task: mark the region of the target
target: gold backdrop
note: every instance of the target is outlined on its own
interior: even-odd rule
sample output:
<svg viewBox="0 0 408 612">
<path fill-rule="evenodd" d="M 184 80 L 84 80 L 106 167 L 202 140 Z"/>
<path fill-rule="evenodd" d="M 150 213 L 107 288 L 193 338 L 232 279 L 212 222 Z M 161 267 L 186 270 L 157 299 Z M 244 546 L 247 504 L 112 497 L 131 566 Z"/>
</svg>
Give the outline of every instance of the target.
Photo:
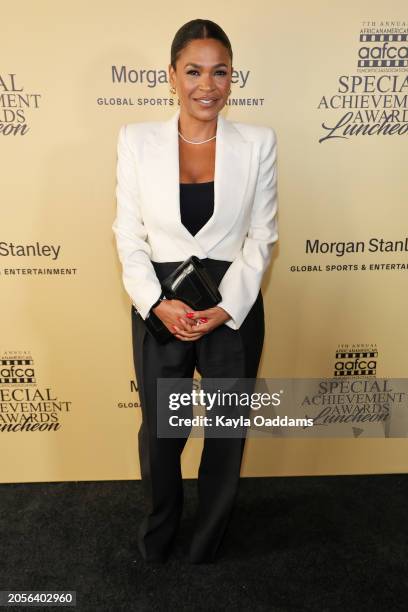
<svg viewBox="0 0 408 612">
<path fill-rule="evenodd" d="M 130 302 L 124 290 L 111 227 L 114 218 L 116 145 L 119 127 L 124 123 L 168 118 L 175 110 L 165 77 L 172 37 L 181 24 L 196 17 L 212 18 L 226 30 L 233 44 L 235 76 L 226 118 L 274 127 L 278 140 L 279 242 L 263 285 L 266 319 L 266 337 L 259 378 L 331 378 L 340 348 L 375 351 L 377 377 L 407 378 L 406 341 L 407 256 L 404 229 L 408 227 L 406 166 L 407 152 L 407 117 L 406 2 L 356 0 L 351 11 L 340 1 L 285 2 L 256 0 L 246 4 L 208 0 L 203 10 L 191 8 L 191 2 L 78 1 L 24 0 L 3 6 L 2 59 L 0 77 L 0 129 L 2 181 L 2 217 L 0 243 L 1 328 L 0 451 L 1 482 L 128 479 L 139 478 L 137 439 L 140 418 L 131 351 Z M 247 440 L 243 476 L 382 473 L 407 471 L 408 462 L 406 439 L 363 438 L 271 438 Z M 183 476 L 195 478 L 203 439 L 190 439 L 183 454 Z M 385 135 L 383 121 L 394 129 Z M 343 242 L 349 252 L 340 254 Z"/>
</svg>

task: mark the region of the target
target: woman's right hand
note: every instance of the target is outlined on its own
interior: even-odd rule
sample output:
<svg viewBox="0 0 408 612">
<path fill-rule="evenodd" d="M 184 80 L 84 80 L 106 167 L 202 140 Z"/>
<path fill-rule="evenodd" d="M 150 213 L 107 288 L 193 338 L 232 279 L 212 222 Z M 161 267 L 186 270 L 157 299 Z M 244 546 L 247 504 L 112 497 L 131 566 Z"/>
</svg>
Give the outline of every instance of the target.
<svg viewBox="0 0 408 612">
<path fill-rule="evenodd" d="M 180 324 L 183 323 L 183 327 L 191 331 L 196 327 L 195 320 L 192 324 L 189 319 L 184 315 L 192 310 L 187 304 L 177 299 L 163 299 L 153 310 L 154 314 L 161 319 L 161 320 L 171 332 L 173 334 L 175 334 L 174 326 L 180 327 Z"/>
</svg>

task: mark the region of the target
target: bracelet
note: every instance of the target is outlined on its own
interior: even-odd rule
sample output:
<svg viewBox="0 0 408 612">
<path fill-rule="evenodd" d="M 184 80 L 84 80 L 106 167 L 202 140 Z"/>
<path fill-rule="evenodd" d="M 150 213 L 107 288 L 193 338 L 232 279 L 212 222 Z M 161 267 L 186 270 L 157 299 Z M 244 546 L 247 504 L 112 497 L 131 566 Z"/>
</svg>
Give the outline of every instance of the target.
<svg viewBox="0 0 408 612">
<path fill-rule="evenodd" d="M 159 303 L 165 299 L 166 299 L 166 297 L 162 290 L 162 292 L 158 299 L 150 308 L 150 312 L 152 312 L 154 308 L 158 305 L 159 305 Z"/>
</svg>

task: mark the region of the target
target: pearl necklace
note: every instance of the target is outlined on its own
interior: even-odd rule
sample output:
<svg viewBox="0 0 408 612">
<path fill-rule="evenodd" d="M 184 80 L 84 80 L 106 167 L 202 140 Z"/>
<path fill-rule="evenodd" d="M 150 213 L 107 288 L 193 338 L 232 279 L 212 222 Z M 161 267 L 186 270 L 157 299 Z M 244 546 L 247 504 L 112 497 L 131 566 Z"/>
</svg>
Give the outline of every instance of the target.
<svg viewBox="0 0 408 612">
<path fill-rule="evenodd" d="M 216 135 L 206 140 L 202 141 L 193 141 L 189 140 L 182 135 L 181 132 L 178 132 L 179 136 L 183 139 L 182 140 L 190 144 L 203 144 L 213 140 L 216 138 Z"/>
</svg>

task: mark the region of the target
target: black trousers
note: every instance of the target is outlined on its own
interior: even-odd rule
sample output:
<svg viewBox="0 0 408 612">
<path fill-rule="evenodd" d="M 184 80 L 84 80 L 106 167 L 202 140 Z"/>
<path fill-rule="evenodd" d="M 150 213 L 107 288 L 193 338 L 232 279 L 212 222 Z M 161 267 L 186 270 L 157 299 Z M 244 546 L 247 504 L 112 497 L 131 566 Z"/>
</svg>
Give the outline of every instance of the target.
<svg viewBox="0 0 408 612">
<path fill-rule="evenodd" d="M 146 560 L 161 561 L 166 558 L 178 530 L 183 504 L 183 490 L 180 457 L 187 438 L 157 438 L 157 378 L 189 378 L 192 382 L 195 367 L 203 378 L 256 378 L 264 340 L 264 310 L 261 290 L 255 302 L 239 330 L 234 330 L 223 324 L 196 341 L 184 341 L 174 338 L 164 345 L 160 344 L 147 332 L 142 318 L 132 306 L 132 331 L 134 362 L 142 412 L 142 424 L 138 434 L 141 474 L 148 511 L 139 528 L 138 543 L 141 554 Z M 189 555 L 190 561 L 196 563 L 213 561 L 227 527 L 239 485 L 240 471 L 245 438 L 219 438 L 205 436 L 198 476 L 198 507 Z M 202 260 L 211 275 L 219 285 L 231 262 L 206 258 Z M 157 276 L 161 281 L 182 262 L 153 263 Z"/>
</svg>

